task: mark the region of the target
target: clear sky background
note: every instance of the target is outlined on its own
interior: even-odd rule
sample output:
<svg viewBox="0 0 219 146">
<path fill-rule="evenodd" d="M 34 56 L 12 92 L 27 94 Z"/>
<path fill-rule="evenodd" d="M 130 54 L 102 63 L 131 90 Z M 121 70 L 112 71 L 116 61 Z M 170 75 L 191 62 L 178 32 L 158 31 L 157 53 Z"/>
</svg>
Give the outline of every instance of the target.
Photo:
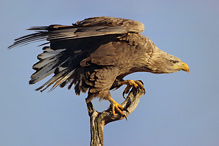
<svg viewBox="0 0 219 146">
<path fill-rule="evenodd" d="M 158 75 L 147 73 L 135 73 L 126 77 L 126 79 L 132 79 L 136 80 L 141 79 L 144 83 L 147 93 L 142 97 L 139 105 L 135 111 L 125 120 L 111 123 L 105 127 L 104 136 L 104 140 L 105 146 L 115 145 L 138 146 L 219 146 L 219 67 L 218 63 L 219 45 L 219 0 L 186 0 L 182 1 L 172 0 L 110 0 L 111 1 L 100 0 L 0 0 L 0 7 L 0 120 L 0 146 L 85 146 L 89 145 L 90 139 L 89 118 L 85 102 L 86 93 L 76 97 L 73 90 L 56 88 L 53 92 L 36 92 L 35 88 L 39 87 L 43 82 L 35 85 L 27 85 L 31 75 L 34 71 L 31 66 L 37 61 L 36 56 L 42 52 L 41 47 L 35 47 L 39 44 L 33 44 L 8 50 L 7 47 L 13 43 L 13 39 L 31 33 L 30 31 L 24 30 L 32 26 L 56 24 L 64 24 L 68 25 L 79 20 L 94 16 L 110 16 L 134 19 L 139 21 L 146 25 L 143 34 L 150 38 L 159 48 L 167 52 L 180 58 L 190 66 L 190 73 L 182 72 L 165 75 Z M 124 87 L 112 93 L 115 100 L 121 103 L 123 101 L 122 94 Z M 105 101 L 98 102 L 97 99 L 94 103 L 96 109 L 101 110 L 107 108 L 109 102 Z"/>
</svg>

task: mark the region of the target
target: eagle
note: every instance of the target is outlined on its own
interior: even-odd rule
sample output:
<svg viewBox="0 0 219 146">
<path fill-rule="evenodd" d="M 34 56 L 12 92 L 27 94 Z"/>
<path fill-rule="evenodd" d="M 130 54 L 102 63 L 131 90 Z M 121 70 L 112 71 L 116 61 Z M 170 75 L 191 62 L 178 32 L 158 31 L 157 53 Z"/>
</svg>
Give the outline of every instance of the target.
<svg viewBox="0 0 219 146">
<path fill-rule="evenodd" d="M 142 81 L 126 80 L 122 79 L 128 75 L 137 72 L 148 72 L 158 74 L 163 74 L 176 72 L 181 70 L 184 71 L 189 72 L 189 66 L 178 58 L 161 50 L 147 37 L 141 34 L 144 30 L 144 25 L 138 21 L 127 19 L 112 17 L 92 17 L 77 22 L 70 25 L 55 25 L 31 27 L 27 30 L 33 30 L 36 32 L 16 39 L 15 41 L 9 48 L 26 45 L 33 42 L 46 40 L 47 42 L 41 45 L 43 52 L 36 57 L 40 60 L 32 66 L 35 71 L 31 76 L 30 84 L 34 84 L 51 75 L 53 75 L 43 85 L 36 89 L 42 91 L 50 87 L 50 91 L 54 89 L 58 86 L 62 87 L 67 86 L 69 90 L 74 84 L 74 90 L 77 95 L 87 92 L 86 102 L 89 103 L 93 98 L 97 97 L 100 99 L 108 100 L 113 114 L 117 113 L 124 117 L 123 111 L 125 109 L 111 97 L 110 90 L 118 88 L 123 85 L 127 85 L 123 93 L 123 96 L 128 93 L 130 88 L 144 88 Z"/>
</svg>

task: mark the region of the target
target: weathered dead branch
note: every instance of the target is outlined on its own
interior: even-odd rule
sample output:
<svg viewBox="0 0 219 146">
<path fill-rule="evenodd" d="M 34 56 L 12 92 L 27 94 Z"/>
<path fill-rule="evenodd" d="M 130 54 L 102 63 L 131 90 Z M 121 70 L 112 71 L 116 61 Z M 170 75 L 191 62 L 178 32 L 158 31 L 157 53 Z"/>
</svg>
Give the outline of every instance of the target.
<svg viewBox="0 0 219 146">
<path fill-rule="evenodd" d="M 103 146 L 103 140 L 104 130 L 104 126 L 109 123 L 112 122 L 126 118 L 136 109 L 139 103 L 140 99 L 140 97 L 144 94 L 144 90 L 139 88 L 133 88 L 123 103 L 121 105 L 127 110 L 123 110 L 123 112 L 125 115 L 126 116 L 122 116 L 116 113 L 117 114 L 113 115 L 111 113 L 111 108 L 108 109 L 102 112 L 97 112 L 94 108 L 91 102 L 87 103 L 88 113 L 90 117 L 90 127 L 91 137 L 90 146 Z"/>
</svg>

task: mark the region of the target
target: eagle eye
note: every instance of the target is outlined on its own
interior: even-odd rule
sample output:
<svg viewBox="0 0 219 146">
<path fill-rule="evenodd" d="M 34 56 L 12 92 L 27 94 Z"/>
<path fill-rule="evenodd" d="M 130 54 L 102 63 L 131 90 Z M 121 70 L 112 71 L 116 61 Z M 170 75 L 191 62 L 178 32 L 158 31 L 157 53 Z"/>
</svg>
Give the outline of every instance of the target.
<svg viewBox="0 0 219 146">
<path fill-rule="evenodd" d="M 170 60 L 170 62 L 175 63 L 173 64 L 180 62 L 176 60 Z"/>
</svg>

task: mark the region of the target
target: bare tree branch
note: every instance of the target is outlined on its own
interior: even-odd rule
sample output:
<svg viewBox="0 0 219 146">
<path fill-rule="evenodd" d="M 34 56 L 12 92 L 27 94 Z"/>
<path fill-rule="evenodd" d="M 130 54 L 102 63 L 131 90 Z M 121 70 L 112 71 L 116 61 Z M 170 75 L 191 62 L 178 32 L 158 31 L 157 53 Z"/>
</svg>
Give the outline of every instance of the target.
<svg viewBox="0 0 219 146">
<path fill-rule="evenodd" d="M 103 146 L 103 142 L 104 126 L 109 123 L 112 122 L 126 118 L 136 109 L 139 103 L 140 99 L 140 98 L 144 93 L 144 89 L 137 88 L 133 88 L 123 103 L 121 105 L 127 110 L 123 110 L 123 112 L 125 115 L 126 116 L 122 116 L 116 113 L 115 115 L 110 114 L 112 113 L 111 108 L 108 109 L 102 112 L 97 112 L 94 108 L 91 102 L 87 103 L 88 113 L 90 117 L 90 127 L 91 137 L 90 146 Z"/>
</svg>

